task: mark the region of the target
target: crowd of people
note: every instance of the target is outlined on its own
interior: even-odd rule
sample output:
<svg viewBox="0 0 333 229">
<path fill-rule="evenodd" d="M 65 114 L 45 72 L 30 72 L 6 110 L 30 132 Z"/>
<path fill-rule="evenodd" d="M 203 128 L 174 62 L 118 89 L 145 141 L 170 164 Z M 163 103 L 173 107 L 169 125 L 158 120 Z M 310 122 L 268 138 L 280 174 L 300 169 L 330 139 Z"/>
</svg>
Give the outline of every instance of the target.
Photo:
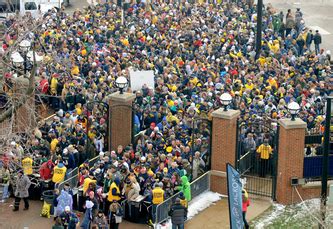
<svg viewBox="0 0 333 229">
<path fill-rule="evenodd" d="M 324 119 L 325 98 L 329 95 L 332 85 L 330 62 L 330 53 L 320 48 L 321 37 L 318 31 L 314 33 L 305 26 L 301 11 L 288 10 L 285 20 L 282 12 L 277 14 L 271 6 L 264 8 L 262 50 L 259 56 L 255 59 L 256 7 L 249 1 L 239 1 L 235 3 L 210 4 L 166 3 L 146 5 L 140 1 L 127 5 L 122 20 L 120 8 L 112 3 L 91 6 L 68 15 L 64 12 L 51 10 L 38 20 L 37 29 L 25 34 L 39 41 L 34 44 L 35 49 L 44 52 L 44 61 L 39 65 L 37 73 L 37 92 L 43 102 L 47 102 L 56 113 L 51 123 L 40 121 L 26 145 L 30 155 L 26 151 L 22 159 L 39 154 L 43 159 L 40 179 L 58 184 L 71 175 L 71 171 L 79 166 L 79 186 L 82 190 L 92 211 L 85 211 L 90 220 L 99 215 L 99 211 L 109 217 L 109 208 L 122 200 L 135 201 L 138 196 L 143 196 L 155 206 L 166 198 L 180 191 L 186 200 L 190 201 L 189 183 L 210 168 L 210 149 L 211 131 L 209 123 L 212 112 L 221 106 L 220 95 L 226 92 L 233 96 L 229 108 L 241 110 L 242 141 L 252 133 L 250 124 L 259 119 L 274 121 L 289 116 L 286 105 L 293 101 L 300 104 L 299 117 L 307 123 L 308 131 L 321 130 Z M 107 153 L 107 113 L 102 103 L 108 103 L 108 95 L 116 91 L 115 78 L 123 76 L 129 79 L 130 68 L 138 70 L 153 70 L 155 74 L 155 88 L 144 85 L 141 90 L 132 91 L 129 85 L 128 92 L 135 93 L 136 97 L 133 105 L 135 113 L 134 123 L 136 133 L 144 131 L 141 138 L 132 145 L 119 147 Z M 267 141 L 267 135 L 259 136 L 254 133 L 255 143 L 247 140 L 249 149 L 254 150 Z M 5 52 L 18 38 L 14 30 L 10 30 L 3 45 Z M 17 18 L 10 18 L 5 23 L 10 28 L 18 26 Z M 97 163 L 89 167 L 86 160 L 99 155 Z M 59 217 L 71 205 L 64 201 L 62 211 L 56 210 Z M 13 73 L 7 72 L 5 79 L 9 86 Z M 60 190 L 59 197 L 67 198 L 66 190 Z M 94 106 L 88 106 L 92 101 Z"/>
</svg>

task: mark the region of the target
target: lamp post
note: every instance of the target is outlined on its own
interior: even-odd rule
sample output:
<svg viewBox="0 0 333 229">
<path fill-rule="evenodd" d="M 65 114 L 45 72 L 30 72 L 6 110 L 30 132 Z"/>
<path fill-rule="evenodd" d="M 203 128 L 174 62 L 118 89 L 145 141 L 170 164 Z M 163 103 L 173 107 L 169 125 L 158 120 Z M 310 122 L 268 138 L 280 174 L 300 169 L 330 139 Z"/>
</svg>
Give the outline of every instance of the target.
<svg viewBox="0 0 333 229">
<path fill-rule="evenodd" d="M 330 137 L 330 133 L 332 106 L 332 101 L 333 97 L 328 95 L 326 103 L 326 116 L 325 121 L 324 138 L 324 142 L 323 163 L 322 177 L 321 198 L 321 207 L 322 219 L 323 225 L 325 225 L 326 211 L 327 193 L 327 189 L 328 183 L 327 185 L 328 179 L 328 167 L 329 157 L 328 159 L 329 151 Z M 319 228 L 323 228 L 322 225 L 319 225 Z"/>
<path fill-rule="evenodd" d="M 22 40 L 24 41 L 21 41 L 19 45 L 19 49 L 23 55 L 24 61 L 24 73 L 26 76 L 27 70 L 27 55 L 31 47 L 31 42 L 27 40 Z"/>
<path fill-rule="evenodd" d="M 232 100 L 232 98 L 230 94 L 228 93 L 223 93 L 220 97 L 221 102 L 224 108 L 224 111 L 228 111 L 227 107 L 228 107 Z"/>
<path fill-rule="evenodd" d="M 291 116 L 291 121 L 295 121 L 295 119 L 300 110 L 300 108 L 299 104 L 295 102 L 292 102 L 288 104 L 288 111 L 290 112 Z"/>
<path fill-rule="evenodd" d="M 123 76 L 121 76 L 117 78 L 115 82 L 117 88 L 119 88 L 120 92 L 120 94 L 123 94 L 123 90 L 128 86 L 128 80 Z"/>
<path fill-rule="evenodd" d="M 19 52 L 13 52 L 11 55 L 11 60 L 13 65 L 18 68 L 18 67 L 22 66 L 23 62 L 24 64 L 24 59 Z"/>
<path fill-rule="evenodd" d="M 262 31 L 262 22 L 263 4 L 263 0 L 258 0 L 257 7 L 257 26 L 256 43 L 256 52 L 255 59 L 257 60 L 259 58 L 261 51 Z"/>
</svg>

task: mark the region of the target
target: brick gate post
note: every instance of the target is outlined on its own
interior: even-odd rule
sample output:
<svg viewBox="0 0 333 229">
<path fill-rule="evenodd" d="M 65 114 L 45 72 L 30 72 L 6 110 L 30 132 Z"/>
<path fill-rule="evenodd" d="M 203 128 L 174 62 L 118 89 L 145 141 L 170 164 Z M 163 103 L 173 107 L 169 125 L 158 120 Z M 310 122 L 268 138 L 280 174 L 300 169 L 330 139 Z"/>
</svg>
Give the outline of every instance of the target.
<svg viewBox="0 0 333 229">
<path fill-rule="evenodd" d="M 280 125 L 280 130 L 278 142 L 279 146 L 278 158 L 276 194 L 277 202 L 286 205 L 292 203 L 292 193 L 291 178 L 303 178 L 304 151 L 305 145 L 305 135 L 306 123 L 300 119 L 296 119 L 294 122 L 289 119 L 282 119 L 279 121 Z"/>
<path fill-rule="evenodd" d="M 237 119 L 241 112 L 237 110 L 232 110 L 224 111 L 222 107 L 212 113 L 213 120 L 212 127 L 212 157 L 211 161 L 212 165 L 211 188 L 212 191 L 220 193 L 226 195 L 227 193 L 226 165 L 228 163 L 235 165 L 236 151 L 236 141 Z"/>
<path fill-rule="evenodd" d="M 123 95 L 117 92 L 109 95 L 109 121 L 108 119 L 109 125 L 109 139 L 111 140 L 111 144 L 109 144 L 109 151 L 114 150 L 120 145 L 124 147 L 131 143 L 132 139 L 132 121 L 133 123 L 132 116 L 132 103 L 135 98 L 135 94 L 129 93 L 124 92 Z"/>
</svg>

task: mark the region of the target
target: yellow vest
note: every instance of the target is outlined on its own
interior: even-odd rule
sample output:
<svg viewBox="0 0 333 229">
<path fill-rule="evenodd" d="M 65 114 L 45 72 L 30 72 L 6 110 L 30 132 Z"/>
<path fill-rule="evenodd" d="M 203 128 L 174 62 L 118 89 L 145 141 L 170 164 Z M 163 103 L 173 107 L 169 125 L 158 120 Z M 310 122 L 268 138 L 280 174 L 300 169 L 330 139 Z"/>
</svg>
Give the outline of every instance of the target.
<svg viewBox="0 0 333 229">
<path fill-rule="evenodd" d="M 53 172 L 52 182 L 57 183 L 62 183 L 60 182 L 64 181 L 65 176 L 67 169 L 65 166 L 61 168 L 57 166 L 54 167 Z"/>
<path fill-rule="evenodd" d="M 118 200 L 122 199 L 118 196 L 113 196 L 112 193 L 112 189 L 115 188 L 116 188 L 117 192 L 117 194 L 121 194 L 120 193 L 119 187 L 115 184 L 117 183 L 113 182 L 110 187 L 108 195 L 108 199 L 106 199 L 110 202 L 112 202 L 114 200 L 118 201 Z"/>
<path fill-rule="evenodd" d="M 164 190 L 162 188 L 158 187 L 157 187 L 152 190 L 153 196 L 152 203 L 156 205 L 157 205 L 163 202 L 164 200 Z"/>
<path fill-rule="evenodd" d="M 25 175 L 29 175 L 33 174 L 33 167 L 32 169 L 33 160 L 30 158 L 28 157 L 24 159 L 23 158 L 22 163 L 23 171 Z"/>
<path fill-rule="evenodd" d="M 83 193 L 84 193 L 88 190 L 89 186 L 89 184 L 93 182 L 94 183 L 98 182 L 97 181 L 92 179 L 88 177 L 84 179 L 83 188 Z"/>
</svg>

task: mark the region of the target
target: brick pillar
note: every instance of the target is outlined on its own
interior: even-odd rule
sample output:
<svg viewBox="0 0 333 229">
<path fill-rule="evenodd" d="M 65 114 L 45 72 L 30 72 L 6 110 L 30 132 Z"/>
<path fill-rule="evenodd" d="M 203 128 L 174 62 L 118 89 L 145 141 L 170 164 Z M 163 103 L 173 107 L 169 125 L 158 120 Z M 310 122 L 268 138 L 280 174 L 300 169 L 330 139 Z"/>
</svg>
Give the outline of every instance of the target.
<svg viewBox="0 0 333 229">
<path fill-rule="evenodd" d="M 278 156 L 277 179 L 277 188 L 276 192 L 277 202 L 286 205 L 292 203 L 292 192 L 291 179 L 292 177 L 299 178 L 303 178 L 304 149 L 305 147 L 305 133 L 306 123 L 299 119 L 292 121 L 289 119 L 283 119 L 279 121 L 280 125 L 279 141 Z"/>
<path fill-rule="evenodd" d="M 117 92 L 110 95 L 109 106 L 110 106 L 109 121 L 110 132 L 109 139 L 111 140 L 111 144 L 109 144 L 109 151 L 114 150 L 118 147 L 118 145 L 126 146 L 131 143 L 132 131 L 132 103 L 135 98 L 135 95 L 131 93 L 125 93 L 121 94 Z"/>
<path fill-rule="evenodd" d="M 15 118 L 14 122 L 13 131 L 21 133 L 30 131 L 34 128 L 36 124 L 35 113 L 35 97 L 34 99 L 35 94 L 33 92 L 32 94 L 20 108 L 16 111 L 15 112 Z M 18 101 L 21 101 L 27 90 L 29 85 L 29 80 L 28 78 L 18 77 L 19 78 L 15 78 L 14 87 L 14 91 L 13 98 Z"/>
<path fill-rule="evenodd" d="M 213 120 L 212 135 L 212 157 L 211 161 L 212 165 L 211 190 L 225 195 L 227 194 L 227 180 L 225 175 L 226 169 L 226 164 L 229 163 L 235 165 L 236 146 L 236 142 L 237 118 L 240 114 L 240 111 L 236 110 L 231 110 L 225 111 L 221 108 L 212 113 Z"/>
</svg>

